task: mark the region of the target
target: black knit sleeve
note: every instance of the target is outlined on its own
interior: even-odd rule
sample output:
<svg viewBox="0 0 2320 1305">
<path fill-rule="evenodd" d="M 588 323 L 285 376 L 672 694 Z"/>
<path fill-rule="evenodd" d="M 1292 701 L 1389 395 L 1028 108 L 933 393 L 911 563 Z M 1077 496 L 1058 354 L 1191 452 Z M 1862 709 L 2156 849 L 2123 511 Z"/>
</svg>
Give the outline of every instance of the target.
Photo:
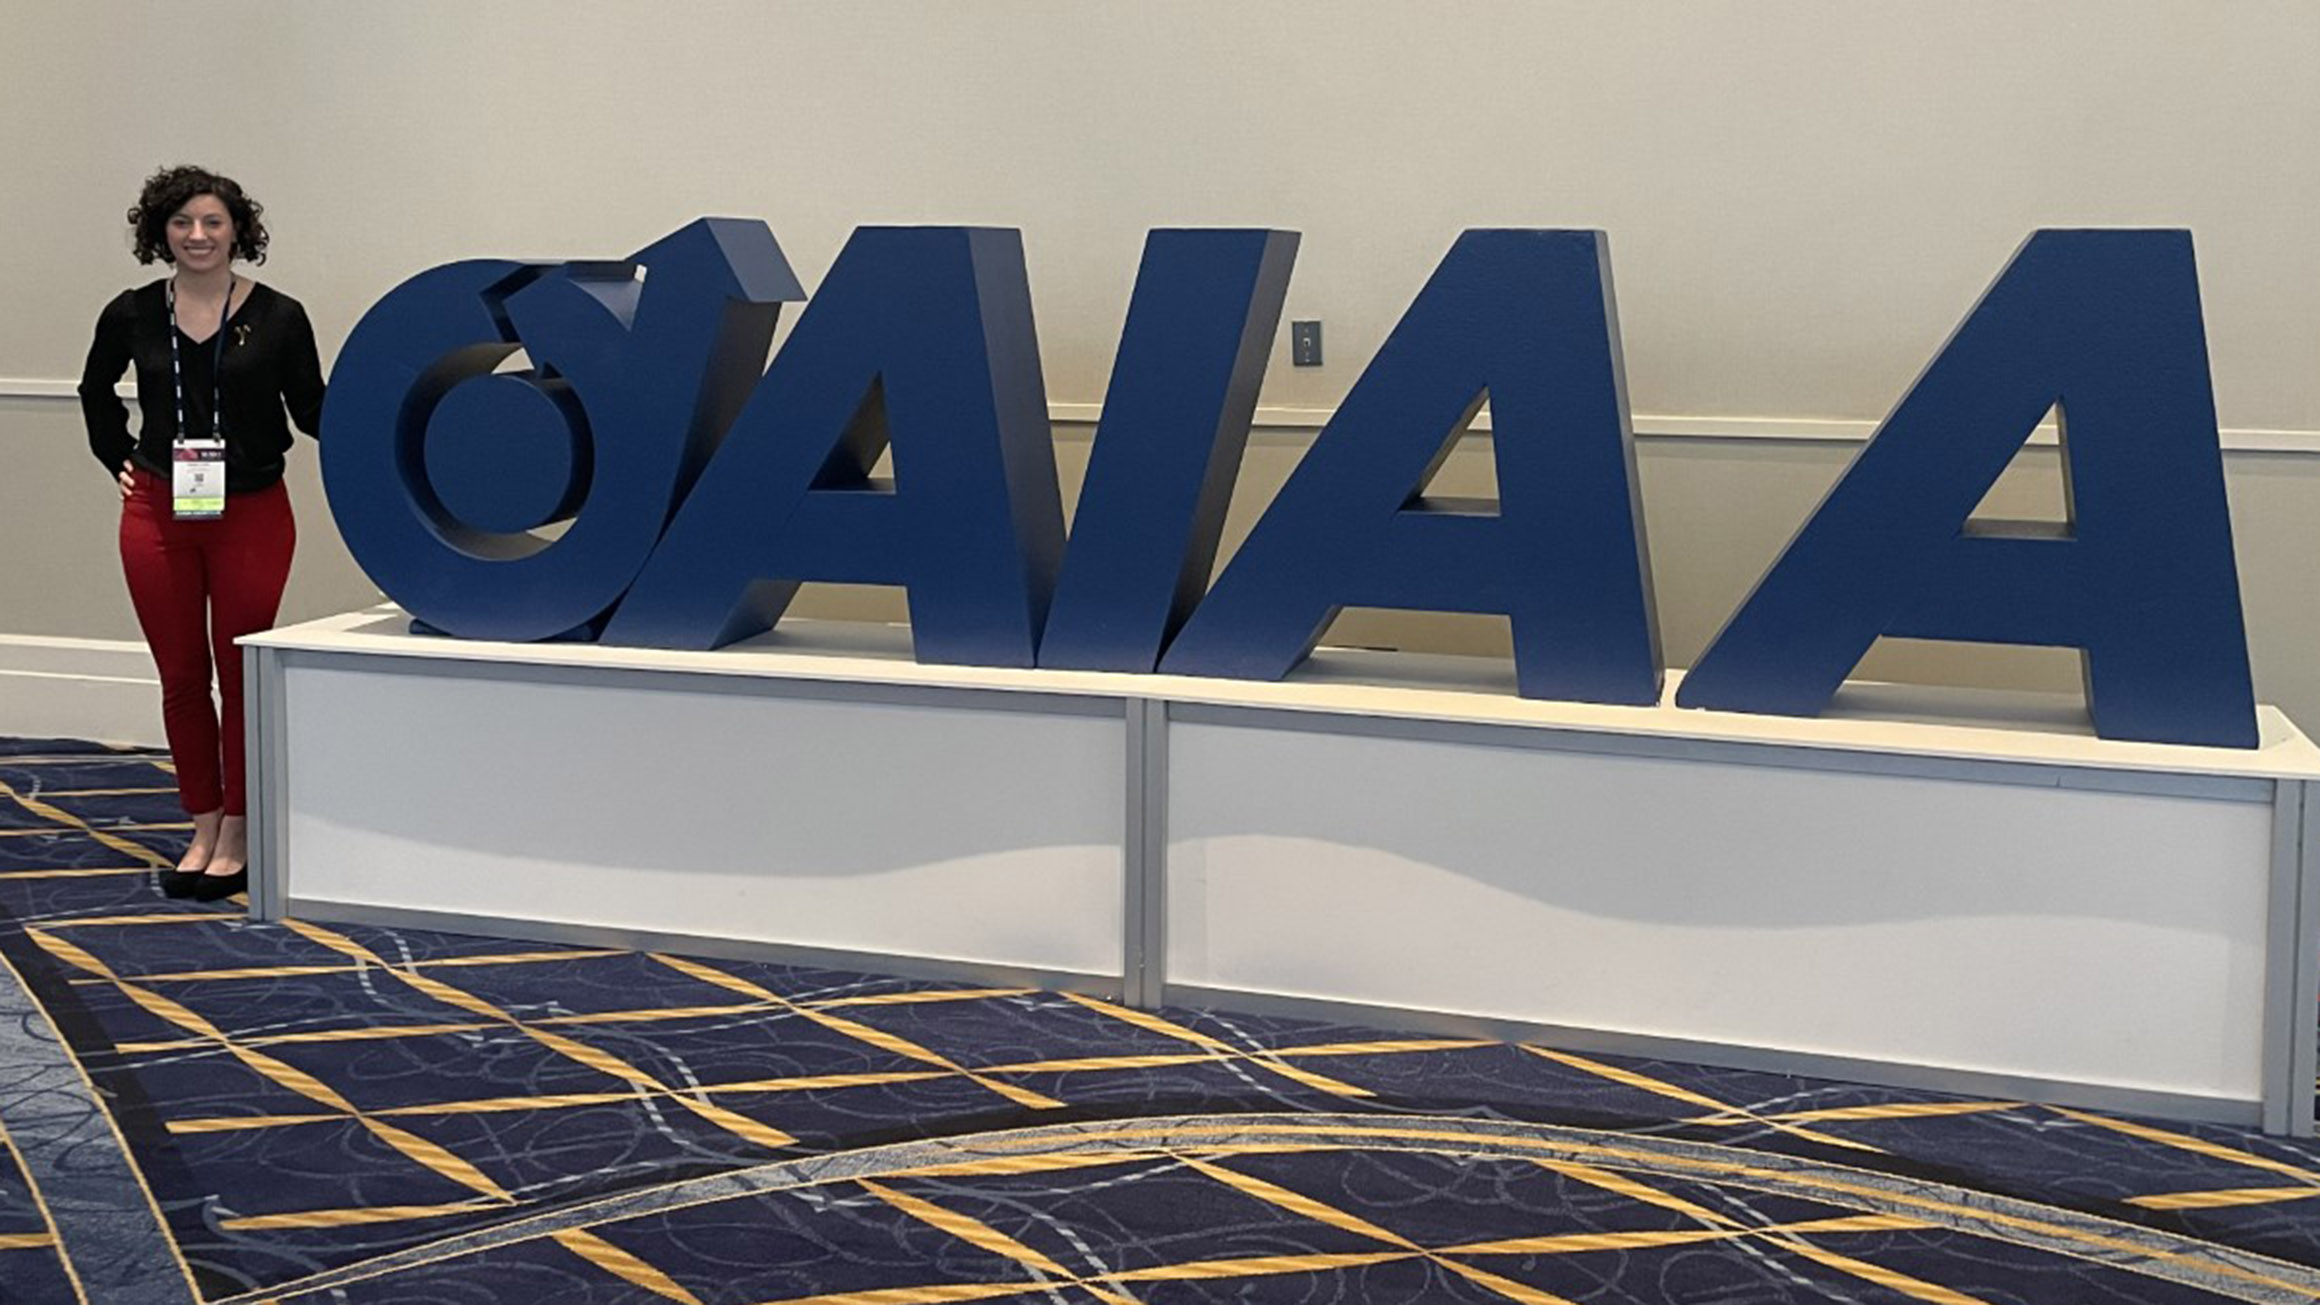
<svg viewBox="0 0 2320 1305">
<path fill-rule="evenodd" d="M 282 360 L 282 393 L 291 419 L 298 429 L 311 436 L 319 437 L 325 385 L 313 329 L 302 305 L 291 299 L 287 304 L 289 318 Z"/>
<path fill-rule="evenodd" d="M 114 389 L 131 364 L 134 308 L 132 292 L 124 292 L 109 303 L 99 317 L 78 390 L 91 452 L 113 473 L 119 473 L 136 446 L 130 431 L 127 408 Z"/>
</svg>

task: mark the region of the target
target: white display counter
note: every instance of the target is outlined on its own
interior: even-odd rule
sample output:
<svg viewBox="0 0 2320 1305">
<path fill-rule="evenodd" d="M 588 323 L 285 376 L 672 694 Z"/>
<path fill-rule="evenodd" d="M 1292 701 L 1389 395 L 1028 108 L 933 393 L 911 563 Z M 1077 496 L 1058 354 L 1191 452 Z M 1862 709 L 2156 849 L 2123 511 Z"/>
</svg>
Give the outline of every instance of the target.
<svg viewBox="0 0 2320 1305">
<path fill-rule="evenodd" d="M 2320 750 L 2269 707 L 2251 752 L 2101 741 L 2070 705 L 2026 696 L 1851 686 L 1821 720 L 1540 702 L 1513 697 L 1510 668 L 1488 660 L 1324 651 L 1287 683 L 917 665 L 903 630 L 805 623 L 714 653 L 458 641 L 409 634 L 401 614 L 382 608 L 248 638 L 256 912 L 750 956 L 904 974 L 1033 982 L 1111 993 L 1135 1004 L 1187 1003 L 1546 1040 L 1555 1045 L 2310 1131 L 2320 1019 L 2320 859 L 2305 812 Z"/>
</svg>

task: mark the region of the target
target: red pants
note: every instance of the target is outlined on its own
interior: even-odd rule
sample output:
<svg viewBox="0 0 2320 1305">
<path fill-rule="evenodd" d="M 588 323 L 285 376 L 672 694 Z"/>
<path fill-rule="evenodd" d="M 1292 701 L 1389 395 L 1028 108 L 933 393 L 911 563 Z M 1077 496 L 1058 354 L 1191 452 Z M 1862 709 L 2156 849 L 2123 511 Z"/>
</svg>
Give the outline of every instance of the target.
<svg viewBox="0 0 2320 1305">
<path fill-rule="evenodd" d="M 263 491 L 232 496 L 222 519 L 184 522 L 172 517 L 169 484 L 140 468 L 121 515 L 119 542 L 129 592 L 162 684 L 164 726 L 175 766 L 182 805 L 190 815 L 221 809 L 230 816 L 247 814 L 241 656 L 234 639 L 272 627 L 286 582 L 295 545 L 295 524 L 287 489 L 279 483 Z M 211 699 L 212 649 L 225 728 Z"/>
</svg>

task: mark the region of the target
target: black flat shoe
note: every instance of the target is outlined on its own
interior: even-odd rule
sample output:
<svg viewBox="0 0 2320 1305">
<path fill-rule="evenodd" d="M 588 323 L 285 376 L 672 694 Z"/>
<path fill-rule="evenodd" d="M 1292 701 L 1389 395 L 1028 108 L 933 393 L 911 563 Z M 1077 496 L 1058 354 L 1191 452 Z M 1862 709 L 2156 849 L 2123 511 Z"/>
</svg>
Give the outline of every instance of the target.
<svg viewBox="0 0 2320 1305">
<path fill-rule="evenodd" d="M 165 897 L 176 899 L 192 897 L 200 880 L 207 876 L 197 871 L 191 872 L 174 869 L 162 871 L 159 877 L 159 885 Z"/>
<path fill-rule="evenodd" d="M 213 875 L 205 873 L 191 877 L 196 881 L 189 894 L 194 900 L 205 902 L 216 902 L 247 890 L 247 873 L 245 869 L 229 875 Z"/>
</svg>

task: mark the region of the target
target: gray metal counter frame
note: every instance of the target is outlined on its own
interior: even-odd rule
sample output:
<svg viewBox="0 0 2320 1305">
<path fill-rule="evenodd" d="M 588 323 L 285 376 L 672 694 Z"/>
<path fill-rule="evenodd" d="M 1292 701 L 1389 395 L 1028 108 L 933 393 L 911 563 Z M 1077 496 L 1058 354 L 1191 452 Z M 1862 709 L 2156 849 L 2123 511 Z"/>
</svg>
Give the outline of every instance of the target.
<svg viewBox="0 0 2320 1305">
<path fill-rule="evenodd" d="M 2113 1111 L 2251 1125 L 2279 1135 L 2313 1136 L 2315 1082 L 2320 1076 L 2320 837 L 2311 781 L 2064 765 L 1390 716 L 1353 716 L 1139 696 L 868 683 L 843 679 L 679 675 L 689 688 L 860 701 L 988 707 L 1113 716 L 1123 721 L 1127 778 L 1123 850 L 1122 973 L 1116 976 L 1039 971 L 934 959 L 303 901 L 292 897 L 288 875 L 287 670 L 338 665 L 581 683 L 674 673 L 532 664 L 512 669 L 474 660 L 332 652 L 254 642 L 244 648 L 252 807 L 250 909 L 256 918 L 278 919 L 310 904 L 320 917 L 448 929 L 484 929 L 533 940 L 666 948 L 929 977 L 1011 982 L 1114 993 L 1129 1006 L 1198 1005 L 1468 1036 L 1543 1040 L 1571 1048 L 1943 1091 L 2069 1100 Z M 1565 752 L 2269 803 L 2273 830 L 2262 988 L 2262 1095 L 2259 1103 L 2129 1088 L 1560 1026 L 1444 1012 L 1326 1001 L 1170 983 L 1166 969 L 1169 731 L 1178 721 Z"/>
</svg>

